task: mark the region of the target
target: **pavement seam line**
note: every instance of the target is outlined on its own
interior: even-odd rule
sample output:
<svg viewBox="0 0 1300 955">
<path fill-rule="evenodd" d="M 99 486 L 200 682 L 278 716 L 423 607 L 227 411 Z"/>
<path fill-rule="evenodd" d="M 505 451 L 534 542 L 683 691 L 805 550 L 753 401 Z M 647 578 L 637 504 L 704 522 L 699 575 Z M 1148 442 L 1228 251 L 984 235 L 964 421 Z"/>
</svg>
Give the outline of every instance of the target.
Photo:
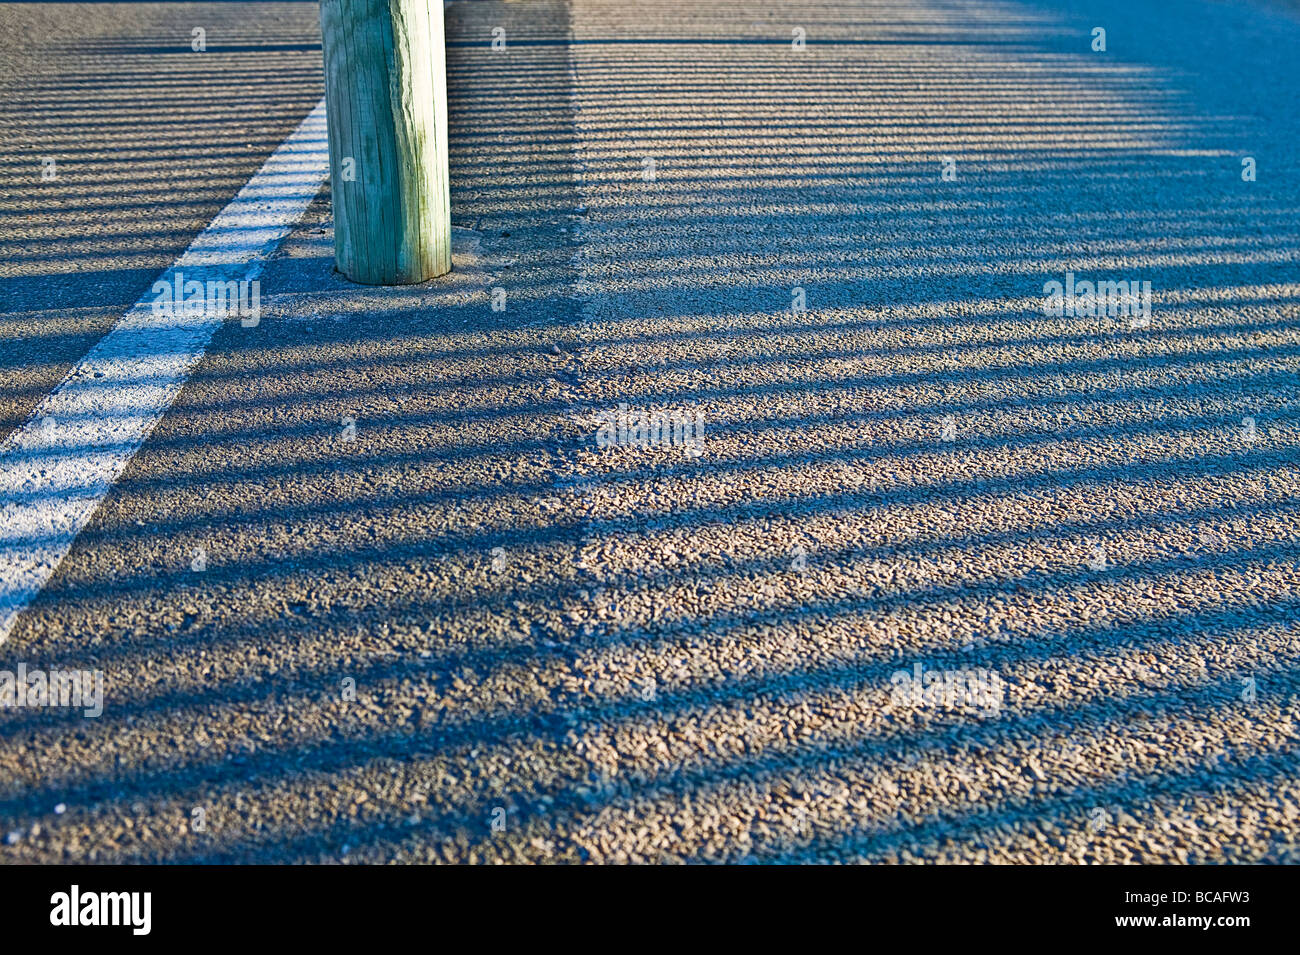
<svg viewBox="0 0 1300 955">
<path fill-rule="evenodd" d="M 198 315 L 154 309 L 159 295 L 151 287 L 34 410 L 25 424 L 0 443 L 0 644 L 6 641 L 20 614 L 47 583 L 111 487 L 176 398 L 226 316 L 206 305 Z M 159 280 L 173 283 L 176 276 L 223 283 L 254 280 L 266 262 L 319 193 L 329 169 L 324 102 L 323 98 Z"/>
</svg>

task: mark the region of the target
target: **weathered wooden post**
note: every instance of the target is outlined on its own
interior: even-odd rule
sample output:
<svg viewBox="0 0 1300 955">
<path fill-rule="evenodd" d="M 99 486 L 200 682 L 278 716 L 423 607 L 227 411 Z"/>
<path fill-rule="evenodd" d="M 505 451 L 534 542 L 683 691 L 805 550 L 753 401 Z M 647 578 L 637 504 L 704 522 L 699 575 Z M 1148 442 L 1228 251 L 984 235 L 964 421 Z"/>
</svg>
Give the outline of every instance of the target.
<svg viewBox="0 0 1300 955">
<path fill-rule="evenodd" d="M 451 270 L 447 108 L 442 0 L 320 0 L 337 269 L 350 280 L 367 284 L 406 284 L 424 281 Z"/>
</svg>

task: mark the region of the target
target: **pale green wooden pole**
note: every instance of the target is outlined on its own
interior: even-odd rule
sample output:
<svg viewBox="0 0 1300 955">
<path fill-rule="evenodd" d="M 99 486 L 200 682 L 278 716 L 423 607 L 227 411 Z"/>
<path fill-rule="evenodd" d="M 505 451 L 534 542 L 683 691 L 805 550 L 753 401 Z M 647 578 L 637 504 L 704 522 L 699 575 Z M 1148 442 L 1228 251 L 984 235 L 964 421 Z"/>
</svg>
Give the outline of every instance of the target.
<svg viewBox="0 0 1300 955">
<path fill-rule="evenodd" d="M 427 280 L 451 270 L 446 76 L 442 0 L 320 0 L 337 268 L 349 279 L 364 284 L 408 284 Z"/>
</svg>

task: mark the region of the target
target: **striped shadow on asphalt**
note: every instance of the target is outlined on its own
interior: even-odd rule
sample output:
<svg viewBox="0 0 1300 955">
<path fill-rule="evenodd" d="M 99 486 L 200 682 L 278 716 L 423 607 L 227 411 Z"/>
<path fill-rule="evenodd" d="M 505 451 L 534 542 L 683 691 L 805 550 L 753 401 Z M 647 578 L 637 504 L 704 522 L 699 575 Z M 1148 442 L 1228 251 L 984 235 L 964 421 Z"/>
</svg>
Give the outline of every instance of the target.
<svg viewBox="0 0 1300 955">
<path fill-rule="evenodd" d="M 155 314 L 156 293 L 151 288 L 38 406 L 26 423 L 0 444 L 0 643 L 7 639 L 20 613 L 45 585 L 109 489 L 175 399 L 224 317 L 206 306 L 199 315 Z M 322 100 L 160 279 L 170 283 L 182 272 L 186 281 L 252 282 L 260 272 L 267 256 L 281 243 L 318 193 L 328 172 L 325 104 Z"/>
</svg>

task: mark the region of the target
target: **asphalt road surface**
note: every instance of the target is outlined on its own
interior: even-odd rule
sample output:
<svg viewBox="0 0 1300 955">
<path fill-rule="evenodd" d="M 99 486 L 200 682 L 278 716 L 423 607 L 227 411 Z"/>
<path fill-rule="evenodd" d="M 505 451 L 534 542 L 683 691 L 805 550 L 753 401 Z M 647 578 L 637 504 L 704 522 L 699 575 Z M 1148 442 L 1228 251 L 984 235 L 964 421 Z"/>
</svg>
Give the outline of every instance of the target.
<svg viewBox="0 0 1300 955">
<path fill-rule="evenodd" d="M 456 272 L 425 286 L 384 290 L 350 285 L 334 273 L 327 189 L 265 269 L 261 323 L 227 322 L 177 399 L 0 650 L 0 666 L 103 670 L 102 716 L 49 708 L 0 708 L 0 860 L 115 862 L 1300 862 L 1300 390 L 1300 66 L 1300 14 L 1281 2 L 1055 2 L 459 0 L 447 9 Z M 0 4 L 0 426 L 12 430 L 221 208 L 322 94 L 314 3 L 94 4 Z M 1150 282 L 1150 315 L 1045 315 L 1044 283 L 1077 279 Z M 607 442 L 619 406 L 700 422 L 694 445 Z M 967 696 L 907 696 L 902 674 L 960 674 Z M 40 180 L 45 155 L 60 156 L 58 180 Z M 188 49 L 194 26 L 206 27 L 207 53 Z"/>
</svg>

